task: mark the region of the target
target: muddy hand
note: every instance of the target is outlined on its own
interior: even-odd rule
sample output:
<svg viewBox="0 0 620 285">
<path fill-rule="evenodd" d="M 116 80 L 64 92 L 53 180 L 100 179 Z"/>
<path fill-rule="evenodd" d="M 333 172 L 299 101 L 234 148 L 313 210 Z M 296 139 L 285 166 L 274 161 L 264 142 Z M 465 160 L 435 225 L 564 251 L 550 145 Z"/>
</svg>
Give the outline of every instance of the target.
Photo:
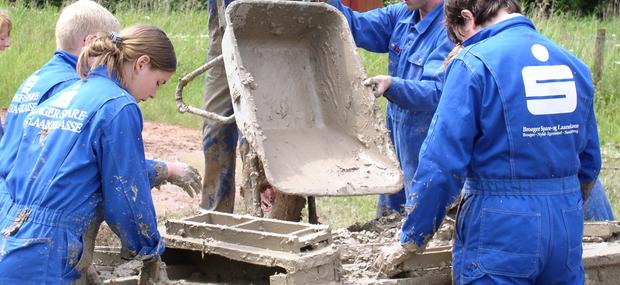
<svg viewBox="0 0 620 285">
<path fill-rule="evenodd" d="M 392 76 L 381 75 L 370 78 L 369 78 L 363 81 L 363 84 L 372 88 L 372 92 L 375 97 L 377 98 L 383 96 L 383 95 L 390 87 L 392 83 Z"/>
<path fill-rule="evenodd" d="M 166 181 L 177 186 L 181 187 L 190 197 L 194 197 L 195 194 L 199 194 L 202 189 L 201 179 L 200 175 L 196 169 L 189 165 L 185 163 L 179 162 L 168 162 L 168 177 Z"/>
<path fill-rule="evenodd" d="M 159 256 L 157 256 L 143 262 L 143 266 L 140 272 L 139 277 L 139 285 L 163 285 L 174 284 L 169 279 L 167 275 L 166 266 Z"/>
<path fill-rule="evenodd" d="M 385 277 L 391 277 L 401 272 L 402 272 L 402 266 L 403 262 L 409 258 L 413 253 L 409 251 L 398 242 L 392 245 L 383 247 L 378 257 L 373 261 L 372 267 L 378 272 L 378 276 Z"/>
</svg>

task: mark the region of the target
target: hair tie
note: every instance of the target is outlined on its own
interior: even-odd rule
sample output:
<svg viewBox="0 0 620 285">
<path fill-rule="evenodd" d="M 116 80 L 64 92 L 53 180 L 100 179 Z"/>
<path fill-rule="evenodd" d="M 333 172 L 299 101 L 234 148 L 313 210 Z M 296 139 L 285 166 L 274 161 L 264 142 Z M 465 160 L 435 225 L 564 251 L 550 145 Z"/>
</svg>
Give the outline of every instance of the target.
<svg viewBox="0 0 620 285">
<path fill-rule="evenodd" d="M 123 38 L 119 36 L 116 32 L 111 32 L 109 35 L 109 37 L 116 46 L 117 44 L 117 46 L 121 44 L 123 40 Z"/>
</svg>

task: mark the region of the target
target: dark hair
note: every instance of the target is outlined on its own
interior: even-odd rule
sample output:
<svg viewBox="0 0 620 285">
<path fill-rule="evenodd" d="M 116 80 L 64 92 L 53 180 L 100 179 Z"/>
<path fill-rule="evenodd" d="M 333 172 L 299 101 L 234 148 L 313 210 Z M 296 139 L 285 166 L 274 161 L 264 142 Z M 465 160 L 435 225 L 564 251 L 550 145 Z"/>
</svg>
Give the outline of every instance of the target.
<svg viewBox="0 0 620 285">
<path fill-rule="evenodd" d="M 125 87 L 125 74 L 122 74 L 122 67 L 124 63 L 133 62 L 143 55 L 148 55 L 150 58 L 150 64 L 152 69 L 172 72 L 176 72 L 177 61 L 173 45 L 167 36 L 163 31 L 156 27 L 148 25 L 135 25 L 122 30 L 119 35 L 112 33 L 99 33 L 93 41 L 84 48 L 78 60 L 77 71 L 83 79 L 86 78 L 92 67 L 103 65 L 107 66 L 109 73 L 116 72 L 120 80 L 123 87 Z M 89 62 L 90 57 L 94 59 L 94 62 Z"/>
<path fill-rule="evenodd" d="M 479 25 L 483 24 L 495 17 L 501 9 L 506 8 L 508 13 L 521 13 L 520 1 L 516 0 L 445 0 L 444 4 L 445 22 L 449 36 L 454 43 L 458 43 L 462 42 L 458 39 L 457 35 L 459 35 L 458 28 L 465 25 L 465 20 L 461 15 L 461 11 L 466 10 L 471 11 L 474 16 L 475 23 Z"/>
</svg>

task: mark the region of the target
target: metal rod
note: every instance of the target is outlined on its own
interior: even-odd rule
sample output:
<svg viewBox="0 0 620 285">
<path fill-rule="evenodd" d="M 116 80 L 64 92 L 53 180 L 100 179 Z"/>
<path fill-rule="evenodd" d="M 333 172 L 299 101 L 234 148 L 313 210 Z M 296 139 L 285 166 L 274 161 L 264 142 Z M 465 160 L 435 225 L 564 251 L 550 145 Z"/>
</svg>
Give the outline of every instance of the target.
<svg viewBox="0 0 620 285">
<path fill-rule="evenodd" d="M 198 108 L 191 106 L 187 104 L 183 101 L 183 90 L 186 85 L 195 78 L 199 75 L 203 74 L 209 69 L 216 65 L 223 63 L 223 57 L 224 56 L 220 55 L 181 78 L 177 86 L 175 100 L 176 98 L 176 105 L 179 112 L 184 113 L 186 112 L 200 116 L 219 124 L 228 124 L 235 121 L 234 114 L 230 116 L 224 116 Z"/>
</svg>

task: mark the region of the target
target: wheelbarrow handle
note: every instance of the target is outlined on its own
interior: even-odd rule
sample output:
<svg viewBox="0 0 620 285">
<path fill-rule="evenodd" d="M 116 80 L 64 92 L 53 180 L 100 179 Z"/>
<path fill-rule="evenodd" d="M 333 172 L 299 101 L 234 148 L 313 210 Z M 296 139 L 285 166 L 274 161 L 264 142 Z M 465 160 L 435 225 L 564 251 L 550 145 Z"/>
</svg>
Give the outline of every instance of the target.
<svg viewBox="0 0 620 285">
<path fill-rule="evenodd" d="M 196 77 L 204 73 L 215 65 L 222 64 L 223 60 L 223 56 L 221 55 L 201 66 L 195 70 L 182 77 L 179 82 L 176 89 L 176 106 L 179 112 L 183 113 L 187 112 L 193 114 L 203 117 L 215 123 L 220 124 L 226 124 L 233 123 L 235 120 L 234 114 L 229 116 L 224 116 L 198 108 L 191 106 L 187 104 L 183 101 L 183 90 L 186 85 Z"/>
</svg>

